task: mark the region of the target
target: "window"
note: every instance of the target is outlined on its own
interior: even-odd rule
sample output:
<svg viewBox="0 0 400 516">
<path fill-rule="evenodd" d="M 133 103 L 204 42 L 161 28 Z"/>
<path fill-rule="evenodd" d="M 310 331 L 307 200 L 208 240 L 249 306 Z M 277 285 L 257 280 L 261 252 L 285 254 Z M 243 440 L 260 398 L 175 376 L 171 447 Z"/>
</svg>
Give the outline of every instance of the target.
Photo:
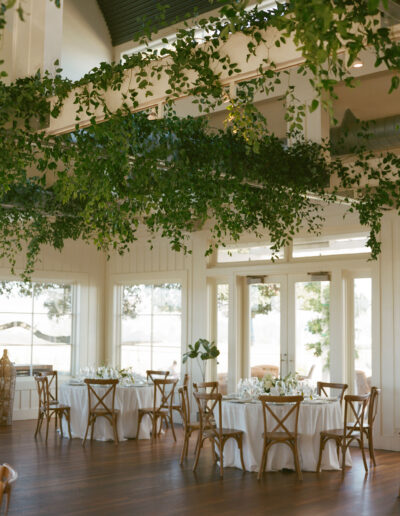
<svg viewBox="0 0 400 516">
<path fill-rule="evenodd" d="M 177 283 L 152 284 L 122 285 L 121 341 L 120 358 L 121 367 L 131 367 L 138 373 L 145 374 L 147 369 L 168 370 L 172 376 L 179 376 L 181 363 L 181 334 L 182 292 L 181 285 Z"/>
<path fill-rule="evenodd" d="M 53 365 L 54 369 L 62 373 L 71 373 L 72 335 L 72 286 L 58 283 L 38 283 L 26 284 L 21 281 L 0 282 L 0 351 L 8 349 L 10 359 L 17 365 Z"/>
<path fill-rule="evenodd" d="M 372 290 L 371 285 L 371 278 L 354 278 L 354 358 L 355 380 L 355 392 L 358 394 L 364 394 L 369 392 L 372 372 L 372 338 L 371 315 Z"/>
<path fill-rule="evenodd" d="M 217 251 L 217 262 L 220 263 L 243 262 L 262 261 L 271 260 L 274 255 L 273 251 L 269 245 L 264 245 L 262 246 L 228 246 L 224 248 L 219 248 Z M 284 257 L 284 251 L 281 249 L 275 257 L 281 259 Z"/>
<path fill-rule="evenodd" d="M 366 246 L 368 238 L 368 234 L 360 234 L 356 235 L 344 235 L 340 237 L 334 236 L 328 236 L 321 238 L 306 239 L 300 238 L 294 238 L 293 243 L 293 258 L 315 257 L 322 256 L 328 256 L 344 254 L 370 253 L 370 248 Z"/>
</svg>

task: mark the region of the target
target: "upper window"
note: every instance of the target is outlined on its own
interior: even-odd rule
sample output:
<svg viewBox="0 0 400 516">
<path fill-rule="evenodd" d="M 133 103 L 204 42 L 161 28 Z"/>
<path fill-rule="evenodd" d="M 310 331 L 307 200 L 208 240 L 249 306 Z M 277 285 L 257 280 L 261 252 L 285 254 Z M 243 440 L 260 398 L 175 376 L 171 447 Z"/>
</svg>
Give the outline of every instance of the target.
<svg viewBox="0 0 400 516">
<path fill-rule="evenodd" d="M 182 292 L 181 285 L 177 283 L 166 283 L 149 285 L 144 284 L 132 285 L 123 285 L 122 291 L 121 338 L 120 361 L 121 368 L 131 367 L 138 373 L 145 374 L 147 369 L 168 370 L 172 376 L 179 376 L 181 360 L 181 334 Z"/>
<path fill-rule="evenodd" d="M 0 282 L 0 351 L 8 349 L 10 360 L 17 365 L 52 365 L 54 369 L 62 373 L 70 373 L 72 360 L 72 286 L 58 283 L 40 283 L 36 282 L 29 284 L 16 281 Z"/>
<path fill-rule="evenodd" d="M 229 246 L 222 248 L 218 248 L 217 253 L 217 262 L 220 263 L 241 262 L 262 261 L 271 260 L 274 255 L 273 251 L 269 245 L 257 246 L 252 246 L 248 245 L 246 246 Z M 284 251 L 281 249 L 276 257 L 280 259 L 284 257 Z"/>
<path fill-rule="evenodd" d="M 372 251 L 366 245 L 368 238 L 368 234 L 359 234 L 357 235 L 328 236 L 322 237 L 305 239 L 303 238 L 294 238 L 293 243 L 293 250 L 292 254 L 293 258 L 314 257 L 347 254 L 369 253 Z"/>
</svg>

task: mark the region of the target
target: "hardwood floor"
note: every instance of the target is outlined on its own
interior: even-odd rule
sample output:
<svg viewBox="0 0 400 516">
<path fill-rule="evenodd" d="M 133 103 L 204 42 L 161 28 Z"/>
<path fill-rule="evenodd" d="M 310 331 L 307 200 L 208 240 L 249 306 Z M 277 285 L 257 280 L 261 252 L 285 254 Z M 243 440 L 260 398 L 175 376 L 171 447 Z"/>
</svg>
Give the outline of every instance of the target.
<svg viewBox="0 0 400 516">
<path fill-rule="evenodd" d="M 211 449 L 202 453 L 196 474 L 192 473 L 192 447 L 186 466 L 180 467 L 178 462 L 183 434 L 178 429 L 178 444 L 174 443 L 170 432 L 154 444 L 147 440 L 122 442 L 118 447 L 111 442 L 94 442 L 83 448 L 79 439 L 68 440 L 55 436 L 52 427 L 46 447 L 43 436 L 35 440 L 33 436 L 35 423 L 31 421 L 17 421 L 10 427 L 0 427 L 0 462 L 9 462 L 20 474 L 12 495 L 10 515 L 28 516 L 87 515 L 107 516 L 130 515 L 140 516 L 163 515 L 216 515 L 327 516 L 337 515 L 378 516 L 400 514 L 400 501 L 397 497 L 400 483 L 400 453 L 378 451 L 376 468 L 365 477 L 361 458 L 357 450 L 352 450 L 353 467 L 347 471 L 343 483 L 340 472 L 304 473 L 304 481 L 298 481 L 294 472 L 265 473 L 263 481 L 258 482 L 255 473 L 244 473 L 238 469 L 226 468 L 223 481 L 219 479 L 218 468 L 212 464 Z"/>
</svg>

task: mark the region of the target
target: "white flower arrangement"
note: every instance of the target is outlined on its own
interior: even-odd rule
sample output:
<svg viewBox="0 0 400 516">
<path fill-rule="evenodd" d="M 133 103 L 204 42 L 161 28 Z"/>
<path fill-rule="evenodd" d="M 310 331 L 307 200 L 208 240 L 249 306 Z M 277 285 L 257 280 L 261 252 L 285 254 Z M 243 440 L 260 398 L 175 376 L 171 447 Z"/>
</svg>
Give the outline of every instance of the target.
<svg viewBox="0 0 400 516">
<path fill-rule="evenodd" d="M 279 395 L 283 395 L 287 393 L 293 393 L 297 390 L 299 383 L 298 377 L 297 373 L 290 373 L 284 377 L 276 377 L 271 374 L 265 375 L 261 380 L 263 388 L 266 393 L 271 393 L 271 389 L 278 390 Z"/>
<path fill-rule="evenodd" d="M 96 368 L 92 367 L 88 368 L 84 368 L 80 373 L 80 377 L 85 378 L 118 379 L 122 384 L 134 384 L 137 376 L 133 371 L 132 367 L 119 369 L 109 366 L 103 365 Z"/>
</svg>

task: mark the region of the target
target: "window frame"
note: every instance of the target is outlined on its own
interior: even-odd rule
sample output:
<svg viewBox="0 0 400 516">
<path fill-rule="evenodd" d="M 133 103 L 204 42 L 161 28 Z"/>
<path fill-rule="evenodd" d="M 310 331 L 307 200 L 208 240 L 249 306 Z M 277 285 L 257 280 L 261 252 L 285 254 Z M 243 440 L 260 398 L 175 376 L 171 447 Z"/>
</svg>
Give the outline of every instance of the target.
<svg viewBox="0 0 400 516">
<path fill-rule="evenodd" d="M 115 274 L 111 275 L 110 281 L 113 294 L 113 307 L 111 333 L 108 337 L 106 347 L 107 363 L 111 362 L 113 366 L 120 367 L 121 361 L 121 350 L 122 344 L 121 333 L 122 311 L 122 297 L 123 287 L 129 285 L 152 285 L 170 283 L 180 283 L 182 295 L 181 302 L 181 343 L 180 348 L 181 352 L 180 357 L 187 349 L 188 321 L 187 290 L 187 271 L 180 272 L 149 273 L 131 274 Z M 181 375 L 188 372 L 188 361 L 185 365 L 181 363 Z"/>
<path fill-rule="evenodd" d="M 80 289 L 80 285 L 77 278 L 68 278 L 64 275 L 59 273 L 35 274 L 31 276 L 31 283 L 56 283 L 71 286 L 71 355 L 70 368 L 69 372 L 63 373 L 61 375 L 66 378 L 74 375 L 77 370 L 79 361 L 78 336 L 79 327 L 77 319 L 78 319 L 79 307 L 80 306 L 79 299 L 81 294 Z M 9 271 L 3 273 L 0 269 L 0 281 L 5 282 L 18 282 L 22 281 L 16 270 L 16 275 L 9 274 Z M 27 361 L 32 369 L 33 364 L 32 360 L 33 342 L 31 338 L 30 349 L 30 357 Z"/>
</svg>

